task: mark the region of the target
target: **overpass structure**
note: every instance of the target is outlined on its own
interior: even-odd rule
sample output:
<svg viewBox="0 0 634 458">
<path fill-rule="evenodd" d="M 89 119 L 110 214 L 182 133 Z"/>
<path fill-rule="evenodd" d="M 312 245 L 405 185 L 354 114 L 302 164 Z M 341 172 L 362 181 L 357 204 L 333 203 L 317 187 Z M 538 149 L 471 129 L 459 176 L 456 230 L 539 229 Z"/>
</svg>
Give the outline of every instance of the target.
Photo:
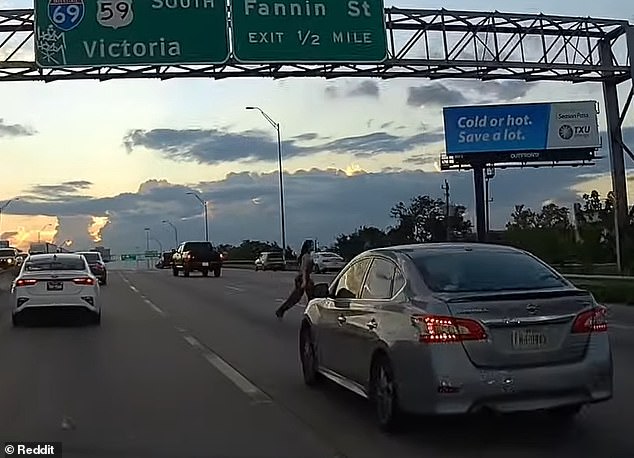
<svg viewBox="0 0 634 458">
<path fill-rule="evenodd" d="M 628 217 L 625 154 L 634 160 L 634 154 L 623 141 L 622 128 L 634 95 L 632 80 L 634 76 L 634 26 L 623 20 L 508 13 L 386 8 L 384 10 L 387 58 L 378 63 L 321 61 L 313 59 L 303 63 L 293 59 L 246 63 L 237 57 L 235 45 L 228 47 L 228 59 L 219 64 L 111 65 L 42 68 L 35 63 L 35 19 L 33 9 L 0 10 L 0 82 L 82 80 L 144 79 L 265 77 L 270 78 L 305 77 L 335 78 L 342 77 L 377 78 L 452 78 L 486 80 L 557 81 L 574 83 L 593 82 L 602 84 L 614 196 L 616 201 L 617 238 L 620 242 Z M 226 15 L 229 26 L 237 20 L 228 5 Z"/>
</svg>

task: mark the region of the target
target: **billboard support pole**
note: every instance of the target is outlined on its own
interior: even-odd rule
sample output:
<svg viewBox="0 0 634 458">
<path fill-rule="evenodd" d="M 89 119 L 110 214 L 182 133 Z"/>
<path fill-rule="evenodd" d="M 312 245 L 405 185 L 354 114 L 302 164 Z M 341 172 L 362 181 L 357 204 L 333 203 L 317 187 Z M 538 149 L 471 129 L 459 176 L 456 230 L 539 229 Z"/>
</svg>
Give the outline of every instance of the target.
<svg viewBox="0 0 634 458">
<path fill-rule="evenodd" d="M 487 238 L 486 230 L 485 203 L 485 199 L 484 169 L 483 164 L 473 164 L 474 189 L 475 199 L 476 223 L 477 242 L 485 242 Z"/>
<path fill-rule="evenodd" d="M 618 95 L 618 81 L 612 80 L 604 80 L 602 84 L 606 115 L 607 131 L 612 180 L 612 185 L 615 201 L 615 247 L 618 271 L 623 273 L 623 244 L 628 216 L 628 205 L 626 175 L 625 169 L 623 141 L 621 127 L 621 116 Z M 611 64 L 613 57 L 610 40 L 602 40 L 600 47 L 601 64 Z"/>
</svg>

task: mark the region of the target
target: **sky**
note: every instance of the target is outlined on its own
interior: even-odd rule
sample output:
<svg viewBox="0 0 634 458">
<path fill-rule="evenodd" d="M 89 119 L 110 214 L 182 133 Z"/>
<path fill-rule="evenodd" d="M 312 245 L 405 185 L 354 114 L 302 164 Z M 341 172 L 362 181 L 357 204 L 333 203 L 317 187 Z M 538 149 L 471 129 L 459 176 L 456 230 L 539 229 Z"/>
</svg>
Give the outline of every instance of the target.
<svg viewBox="0 0 634 458">
<path fill-rule="evenodd" d="M 73 242 L 73 246 L 84 248 L 103 243 L 117 253 L 145 250 L 145 227 L 150 227 L 152 249 L 173 247 L 176 236 L 166 220 L 176 226 L 180 240 L 204 237 L 201 203 L 186 192 L 196 192 L 209 202 L 211 239 L 216 243 L 239 243 L 242 239 L 279 240 L 279 195 L 275 130 L 255 111 L 246 111 L 245 106 L 259 106 L 282 126 L 288 242 L 297 249 L 302 240 L 311 236 L 328 245 L 339 233 L 348 233 L 363 225 L 388 226 L 395 223 L 388 214 L 392 206 L 422 193 L 441 197 L 444 179 L 450 182 L 452 201 L 472 207 L 473 196 L 471 173 L 439 173 L 437 162 L 443 149 L 442 106 L 458 104 L 602 99 L 600 84 L 535 83 L 490 81 L 339 79 L 332 80 L 300 78 L 280 80 L 248 78 L 215 81 L 210 79 L 148 80 L 29 82 L 0 83 L 0 152 L 2 160 L 0 203 L 19 197 L 6 208 L 0 220 L 0 237 L 23 249 L 32 241 Z M 589 168 L 500 170 L 491 183 L 491 226 L 501 228 L 517 203 L 537 207 L 548 201 L 570 206 L 584 192 L 596 189 L 604 193 L 610 189 L 608 157 Z M 505 11 L 619 18 L 634 21 L 631 0 L 604 0 L 517 1 L 489 1 L 486 8 Z M 475 10 L 474 3 L 466 0 L 424 1 L 424 8 Z M 634 146 L 634 116 L 627 116 L 624 131 L 627 143 Z M 0 0 L 0 8 L 31 7 L 31 1 Z M 422 1 L 404 0 L 385 4 L 421 9 Z"/>
</svg>

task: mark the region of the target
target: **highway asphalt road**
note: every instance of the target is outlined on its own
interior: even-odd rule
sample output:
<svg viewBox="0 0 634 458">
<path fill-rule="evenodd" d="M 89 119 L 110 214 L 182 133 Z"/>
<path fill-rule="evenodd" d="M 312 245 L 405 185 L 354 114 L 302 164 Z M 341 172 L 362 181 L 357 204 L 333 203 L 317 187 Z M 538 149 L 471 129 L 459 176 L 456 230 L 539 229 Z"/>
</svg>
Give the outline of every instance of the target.
<svg viewBox="0 0 634 458">
<path fill-rule="evenodd" d="M 539 417 L 418 419 L 402 434 L 390 436 L 377 431 L 367 402 L 331 384 L 314 390 L 302 385 L 297 350 L 298 325 L 303 306 L 296 307 L 280 322 L 272 314 L 291 287 L 293 273 L 226 269 L 221 278 L 174 278 L 169 271 L 111 271 L 109 285 L 102 288 L 104 305 L 101 328 L 82 325 L 66 326 L 46 319 L 45 326 L 11 327 L 7 293 L 0 295 L 0 440 L 56 440 L 64 443 L 64 457 L 274 457 L 278 458 L 375 457 L 505 457 L 634 457 L 634 398 L 633 391 L 634 311 L 615 307 L 611 332 L 615 362 L 615 399 L 585 410 L 571 430 L 558 430 L 544 424 Z"/>
</svg>

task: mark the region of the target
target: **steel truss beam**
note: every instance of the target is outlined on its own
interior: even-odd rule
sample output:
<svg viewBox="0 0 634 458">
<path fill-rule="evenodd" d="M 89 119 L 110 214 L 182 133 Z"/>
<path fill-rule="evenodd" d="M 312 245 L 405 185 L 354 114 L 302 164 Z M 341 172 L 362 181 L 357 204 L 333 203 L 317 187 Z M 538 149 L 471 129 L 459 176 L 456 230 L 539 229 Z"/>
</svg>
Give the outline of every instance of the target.
<svg viewBox="0 0 634 458">
<path fill-rule="evenodd" d="M 34 61 L 34 18 L 33 9 L 0 10 L 0 81 L 51 81 L 69 79 L 161 78 L 204 77 L 218 79 L 232 77 L 308 77 L 449 78 L 547 80 L 576 82 L 613 80 L 624 81 L 631 77 L 626 48 L 627 21 L 493 12 L 474 12 L 388 8 L 385 12 L 389 46 L 388 60 L 379 65 L 340 64 L 289 65 L 269 64 L 239 64 L 234 59 L 223 65 L 192 65 L 70 68 L 51 70 L 38 69 Z M 606 41 L 613 50 L 614 62 L 603 62 L 600 57 L 600 44 Z"/>
</svg>

